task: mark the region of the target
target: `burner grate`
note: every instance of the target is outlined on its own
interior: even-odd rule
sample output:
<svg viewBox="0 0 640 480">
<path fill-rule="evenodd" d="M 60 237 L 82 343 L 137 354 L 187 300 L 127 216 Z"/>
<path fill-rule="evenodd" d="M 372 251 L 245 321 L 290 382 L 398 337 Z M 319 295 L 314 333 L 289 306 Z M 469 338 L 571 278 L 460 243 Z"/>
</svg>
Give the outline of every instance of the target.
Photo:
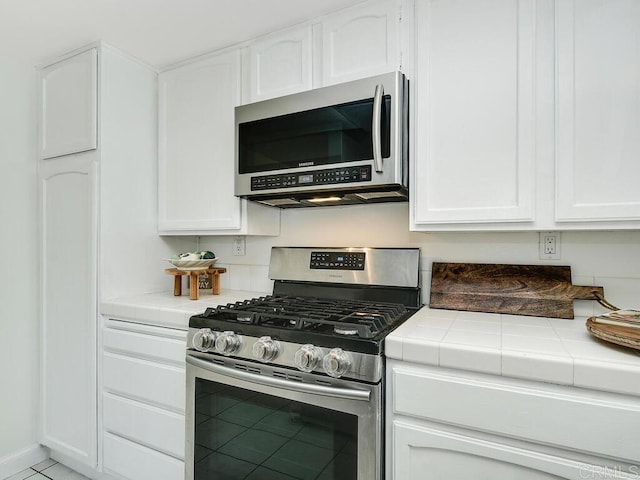
<svg viewBox="0 0 640 480">
<path fill-rule="evenodd" d="M 369 339 L 388 329 L 407 313 L 405 306 L 401 304 L 375 302 L 360 300 L 341 300 L 295 296 L 266 296 L 207 309 L 204 317 L 234 322 L 330 334 L 352 336 Z"/>
</svg>

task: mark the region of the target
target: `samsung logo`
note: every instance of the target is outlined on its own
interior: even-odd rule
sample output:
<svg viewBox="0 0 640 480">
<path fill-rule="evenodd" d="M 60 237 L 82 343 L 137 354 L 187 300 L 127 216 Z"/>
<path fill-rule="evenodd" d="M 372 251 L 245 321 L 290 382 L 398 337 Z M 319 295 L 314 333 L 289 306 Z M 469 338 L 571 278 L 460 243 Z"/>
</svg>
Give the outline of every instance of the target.
<svg viewBox="0 0 640 480">
<path fill-rule="evenodd" d="M 312 166 L 314 165 L 314 162 L 312 161 L 310 162 L 301 162 L 299 163 L 299 167 L 303 167 Z"/>
<path fill-rule="evenodd" d="M 342 279 L 343 277 L 342 275 L 330 274 L 328 276 L 329 278 Z"/>
</svg>

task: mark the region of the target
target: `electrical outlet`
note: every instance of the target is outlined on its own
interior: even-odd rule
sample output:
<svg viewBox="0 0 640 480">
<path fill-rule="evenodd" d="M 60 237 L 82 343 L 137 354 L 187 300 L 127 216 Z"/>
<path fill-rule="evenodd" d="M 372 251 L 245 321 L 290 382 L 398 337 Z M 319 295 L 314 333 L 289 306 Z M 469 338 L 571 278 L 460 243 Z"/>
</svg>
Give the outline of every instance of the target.
<svg viewBox="0 0 640 480">
<path fill-rule="evenodd" d="M 236 256 L 244 256 L 246 252 L 246 250 L 245 237 L 239 236 L 235 237 L 234 236 L 233 245 L 233 255 Z"/>
<path fill-rule="evenodd" d="M 545 260 L 556 260 L 560 259 L 560 232 L 539 232 L 539 258 Z"/>
</svg>

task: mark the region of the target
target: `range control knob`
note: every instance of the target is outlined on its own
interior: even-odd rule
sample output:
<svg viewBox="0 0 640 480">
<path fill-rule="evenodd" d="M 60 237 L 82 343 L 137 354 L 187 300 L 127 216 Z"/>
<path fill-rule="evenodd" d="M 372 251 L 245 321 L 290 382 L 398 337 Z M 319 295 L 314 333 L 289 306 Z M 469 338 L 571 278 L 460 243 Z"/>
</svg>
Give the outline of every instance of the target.
<svg viewBox="0 0 640 480">
<path fill-rule="evenodd" d="M 322 359 L 322 353 L 321 349 L 311 344 L 305 344 L 295 353 L 294 360 L 295 366 L 300 370 L 306 372 L 312 372 Z"/>
<path fill-rule="evenodd" d="M 218 335 L 215 341 L 215 349 L 220 353 L 224 355 L 230 355 L 236 352 L 239 348 L 241 344 L 241 340 L 239 336 L 232 331 L 225 331 Z"/>
<path fill-rule="evenodd" d="M 213 349 L 216 339 L 216 333 L 208 328 L 204 328 L 197 331 L 192 338 L 192 346 L 197 350 L 203 352 L 207 352 Z"/>
<path fill-rule="evenodd" d="M 252 350 L 254 357 L 259 360 L 263 362 L 267 362 L 273 360 L 278 354 L 280 350 L 280 345 L 278 341 L 273 339 L 269 336 L 263 336 L 258 339 L 254 344 Z"/>
<path fill-rule="evenodd" d="M 337 378 L 341 377 L 349 368 L 352 362 L 351 355 L 340 348 L 332 348 L 323 359 L 323 367 L 326 373 L 330 376 Z"/>
</svg>

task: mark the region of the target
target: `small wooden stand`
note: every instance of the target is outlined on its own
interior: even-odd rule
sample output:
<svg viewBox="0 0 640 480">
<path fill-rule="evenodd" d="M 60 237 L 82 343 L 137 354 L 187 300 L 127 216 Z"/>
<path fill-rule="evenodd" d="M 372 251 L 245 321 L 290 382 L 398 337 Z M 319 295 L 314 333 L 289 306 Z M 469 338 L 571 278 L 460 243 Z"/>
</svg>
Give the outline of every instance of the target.
<svg viewBox="0 0 640 480">
<path fill-rule="evenodd" d="M 198 280 L 199 275 L 212 275 L 212 294 L 217 295 L 220 293 L 220 274 L 226 272 L 226 268 L 210 268 L 198 270 L 191 270 L 187 271 L 174 268 L 164 270 L 168 274 L 174 276 L 174 295 L 178 296 L 182 295 L 182 276 L 186 275 L 190 277 L 190 300 L 197 300 L 199 295 Z"/>
</svg>

